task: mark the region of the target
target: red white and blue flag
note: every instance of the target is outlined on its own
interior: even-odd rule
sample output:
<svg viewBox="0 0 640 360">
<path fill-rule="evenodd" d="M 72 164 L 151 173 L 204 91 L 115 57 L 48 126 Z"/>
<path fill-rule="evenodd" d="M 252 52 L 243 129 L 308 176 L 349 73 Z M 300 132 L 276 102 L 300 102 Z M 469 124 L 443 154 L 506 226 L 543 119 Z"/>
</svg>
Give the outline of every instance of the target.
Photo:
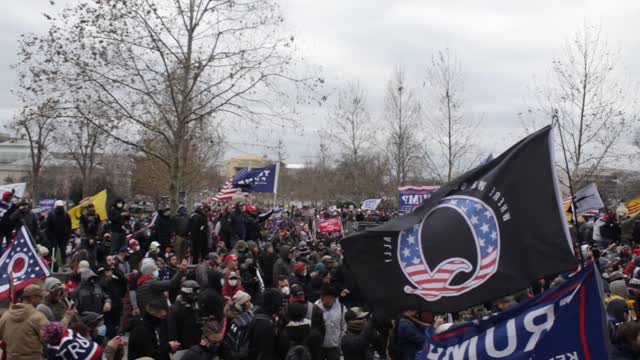
<svg viewBox="0 0 640 360">
<path fill-rule="evenodd" d="M 12 243 L 8 247 L 0 258 L 0 299 L 9 296 L 10 290 L 9 271 L 13 271 L 13 280 L 16 292 L 31 284 L 49 276 L 50 274 L 46 266 L 36 251 L 32 240 L 28 232 L 25 227 L 21 227 Z"/>
</svg>

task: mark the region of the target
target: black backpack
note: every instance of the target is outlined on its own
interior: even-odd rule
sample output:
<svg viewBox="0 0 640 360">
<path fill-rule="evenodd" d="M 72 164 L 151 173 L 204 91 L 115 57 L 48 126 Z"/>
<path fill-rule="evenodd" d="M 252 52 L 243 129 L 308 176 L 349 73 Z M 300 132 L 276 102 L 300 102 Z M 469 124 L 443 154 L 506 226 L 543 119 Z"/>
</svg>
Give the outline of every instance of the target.
<svg viewBox="0 0 640 360">
<path fill-rule="evenodd" d="M 250 348 L 250 336 L 256 321 L 258 319 L 266 320 L 272 323 L 273 321 L 271 317 L 262 314 L 254 315 L 249 312 L 244 312 L 232 320 L 231 324 L 223 340 L 225 347 L 229 349 L 232 359 L 244 359 L 249 356 Z"/>
<path fill-rule="evenodd" d="M 294 346 L 289 348 L 289 349 L 284 359 L 285 360 L 312 360 L 311 355 L 309 350 L 307 346 L 303 345 L 296 345 Z"/>
</svg>

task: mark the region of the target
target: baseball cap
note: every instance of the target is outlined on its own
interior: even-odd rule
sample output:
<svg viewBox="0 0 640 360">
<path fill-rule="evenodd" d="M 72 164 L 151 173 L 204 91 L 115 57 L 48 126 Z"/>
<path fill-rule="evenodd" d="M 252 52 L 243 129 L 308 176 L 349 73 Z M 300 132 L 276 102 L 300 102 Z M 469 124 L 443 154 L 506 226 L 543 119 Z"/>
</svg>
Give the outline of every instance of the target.
<svg viewBox="0 0 640 360">
<path fill-rule="evenodd" d="M 84 324 L 90 327 L 94 327 L 103 319 L 103 315 L 101 314 L 96 313 L 94 312 L 86 311 L 81 314 L 80 319 Z"/>
<path fill-rule="evenodd" d="M 361 319 L 365 318 L 365 317 L 369 316 L 369 312 L 367 312 L 363 311 L 360 307 L 353 307 L 346 312 L 345 317 L 345 321 L 349 322 L 350 321 Z"/>
<path fill-rule="evenodd" d="M 56 200 L 54 206 L 57 207 L 64 207 L 65 205 L 64 201 L 62 200 Z"/>
<path fill-rule="evenodd" d="M 154 241 L 150 244 L 149 249 L 150 250 L 154 250 L 159 249 L 157 248 L 161 245 L 156 241 Z"/>
</svg>

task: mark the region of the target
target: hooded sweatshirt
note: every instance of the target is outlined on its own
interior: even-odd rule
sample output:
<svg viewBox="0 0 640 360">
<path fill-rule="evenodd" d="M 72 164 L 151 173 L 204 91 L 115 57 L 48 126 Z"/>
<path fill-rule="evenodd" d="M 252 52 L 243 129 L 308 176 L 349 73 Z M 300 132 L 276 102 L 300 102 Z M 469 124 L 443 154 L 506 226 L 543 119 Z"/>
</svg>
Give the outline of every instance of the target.
<svg viewBox="0 0 640 360">
<path fill-rule="evenodd" d="M 111 303 L 110 298 L 99 283 L 97 275 L 92 270 L 86 270 L 81 272 L 81 283 L 79 287 L 73 291 L 72 296 L 77 305 L 77 309 L 80 314 L 87 311 L 98 313 L 102 313 L 104 304 Z"/>
<path fill-rule="evenodd" d="M 279 249 L 279 257 L 274 265 L 273 270 L 273 283 L 277 282 L 277 281 L 280 276 L 284 276 L 288 278 L 292 273 L 292 266 L 289 257 L 288 259 L 290 247 L 285 245 Z"/>
<path fill-rule="evenodd" d="M 0 340 L 4 341 L 7 345 L 6 353 L 9 359 L 16 360 L 42 360 L 42 349 L 43 350 L 40 338 L 40 327 L 49 323 L 44 315 L 36 310 L 33 306 L 29 304 L 20 303 L 11 305 L 9 310 L 0 319 Z"/>
</svg>

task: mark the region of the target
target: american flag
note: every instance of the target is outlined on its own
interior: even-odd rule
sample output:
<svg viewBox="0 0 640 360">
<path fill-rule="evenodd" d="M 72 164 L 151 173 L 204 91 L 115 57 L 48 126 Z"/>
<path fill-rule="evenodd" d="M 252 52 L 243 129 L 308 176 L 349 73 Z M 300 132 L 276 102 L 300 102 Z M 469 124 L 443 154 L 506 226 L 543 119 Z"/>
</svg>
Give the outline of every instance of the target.
<svg viewBox="0 0 640 360">
<path fill-rule="evenodd" d="M 234 179 L 243 176 L 249 172 L 249 168 L 242 168 L 238 169 L 236 175 L 232 178 L 225 182 L 223 186 L 220 190 L 215 196 L 211 198 L 209 202 L 227 201 L 232 200 L 233 196 L 237 194 L 242 194 L 246 197 L 248 197 L 249 193 L 243 193 L 242 189 L 233 187 L 233 183 Z"/>
<path fill-rule="evenodd" d="M 8 274 L 11 269 L 13 272 L 13 278 L 16 291 L 22 289 L 30 284 L 38 281 L 49 276 L 50 274 L 47 268 L 36 252 L 32 241 L 26 228 L 22 227 L 17 233 L 15 238 L 0 258 L 0 297 L 1 299 L 9 295 L 10 287 Z"/>
<path fill-rule="evenodd" d="M 471 272 L 475 268 L 466 259 L 458 258 L 448 259 L 434 267 L 430 268 L 424 259 L 421 240 L 421 225 L 417 224 L 412 227 L 401 232 L 399 238 L 399 259 L 404 273 L 417 289 L 407 286 L 404 292 L 421 295 L 428 301 L 434 301 L 439 299 L 443 296 L 452 296 L 459 295 L 479 285 L 495 272 L 498 267 L 499 245 L 499 230 L 496 217 L 492 209 L 482 202 L 476 199 L 464 196 L 451 196 L 440 200 L 438 207 L 452 208 L 460 212 L 465 217 L 476 240 L 476 246 L 479 253 L 480 263 L 476 269 L 474 275 L 464 283 L 459 285 L 450 285 L 451 280 L 460 272 Z"/>
</svg>

